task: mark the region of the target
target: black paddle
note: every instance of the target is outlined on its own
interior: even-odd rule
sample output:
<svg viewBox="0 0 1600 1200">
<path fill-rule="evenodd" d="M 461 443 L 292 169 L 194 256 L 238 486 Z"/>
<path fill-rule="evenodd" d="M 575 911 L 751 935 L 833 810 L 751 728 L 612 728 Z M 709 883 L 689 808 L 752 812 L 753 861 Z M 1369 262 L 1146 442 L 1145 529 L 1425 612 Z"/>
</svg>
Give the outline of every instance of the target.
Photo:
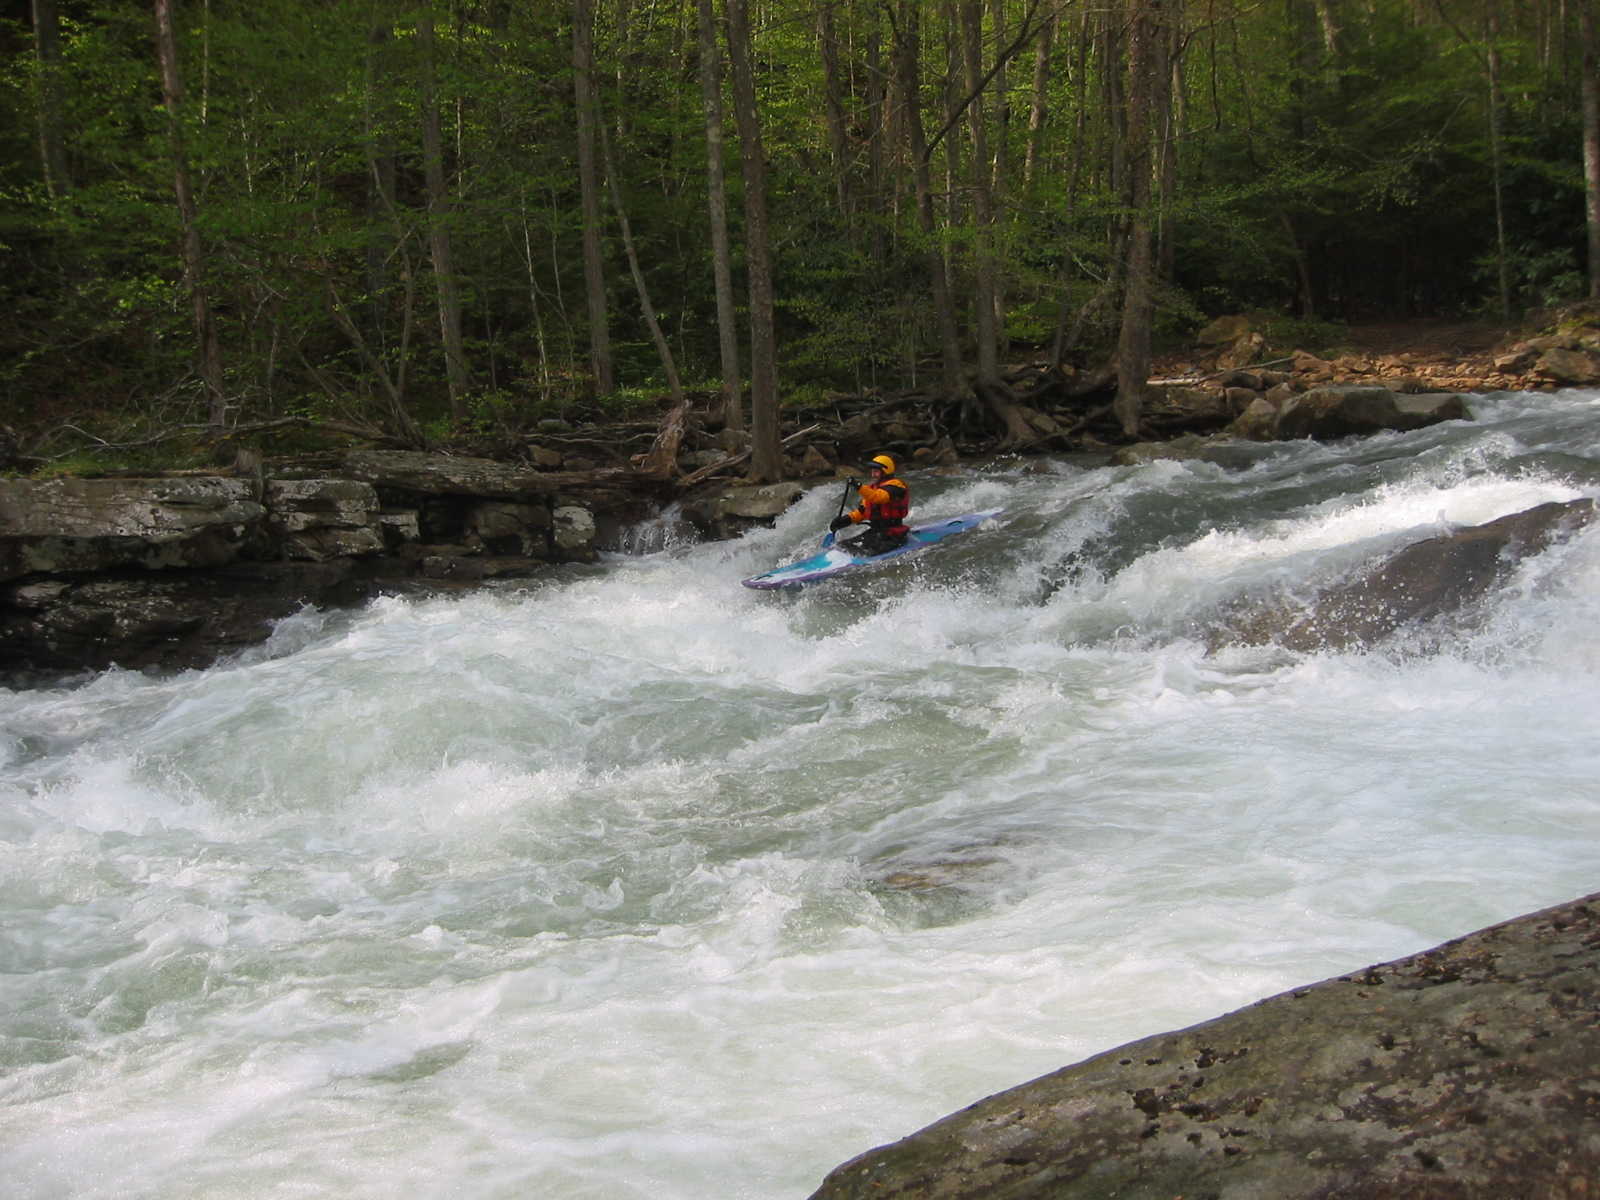
<svg viewBox="0 0 1600 1200">
<path fill-rule="evenodd" d="M 844 490 L 836 518 L 844 516 L 853 489 L 859 487 L 858 481 L 852 477 L 845 481 Z M 824 551 L 835 545 L 836 537 L 835 531 L 830 529 L 823 537 L 821 546 Z"/>
</svg>

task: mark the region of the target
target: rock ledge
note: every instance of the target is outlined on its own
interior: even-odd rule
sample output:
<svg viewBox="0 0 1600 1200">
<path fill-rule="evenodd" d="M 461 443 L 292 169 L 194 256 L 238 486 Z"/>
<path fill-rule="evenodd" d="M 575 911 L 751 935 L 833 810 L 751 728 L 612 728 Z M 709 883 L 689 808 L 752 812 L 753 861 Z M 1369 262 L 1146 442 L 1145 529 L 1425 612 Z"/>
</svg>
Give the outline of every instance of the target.
<svg viewBox="0 0 1600 1200">
<path fill-rule="evenodd" d="M 988 1098 L 892 1145 L 868 1152 L 831 1172 L 812 1200 L 911 1197 L 921 1200 L 1061 1198 L 1358 1198 L 1362 1200 L 1596 1196 L 1600 1178 L 1600 894 L 1485 929 L 1420 954 L 1275 996 L 1193 1028 L 1137 1041 Z"/>
</svg>

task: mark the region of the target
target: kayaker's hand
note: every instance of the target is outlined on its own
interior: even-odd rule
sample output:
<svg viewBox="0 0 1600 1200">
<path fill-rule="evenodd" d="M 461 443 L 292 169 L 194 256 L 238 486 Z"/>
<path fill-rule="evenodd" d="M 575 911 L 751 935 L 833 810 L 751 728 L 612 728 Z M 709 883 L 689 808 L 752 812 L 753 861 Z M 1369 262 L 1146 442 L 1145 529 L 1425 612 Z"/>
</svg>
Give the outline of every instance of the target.
<svg viewBox="0 0 1600 1200">
<path fill-rule="evenodd" d="M 830 531 L 835 533 L 848 527 L 853 523 L 849 517 L 841 515 L 832 520 L 829 527 Z"/>
</svg>

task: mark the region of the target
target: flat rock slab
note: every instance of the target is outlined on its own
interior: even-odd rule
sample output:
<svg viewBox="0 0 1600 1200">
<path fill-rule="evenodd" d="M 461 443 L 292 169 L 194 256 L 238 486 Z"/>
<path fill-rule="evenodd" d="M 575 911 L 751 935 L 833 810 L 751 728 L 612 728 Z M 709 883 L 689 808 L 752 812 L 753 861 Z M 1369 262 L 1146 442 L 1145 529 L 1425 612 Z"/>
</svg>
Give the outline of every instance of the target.
<svg viewBox="0 0 1600 1200">
<path fill-rule="evenodd" d="M 670 493 L 670 484 L 635 471 L 623 469 L 605 469 L 590 471 L 551 471 L 496 460 L 407 451 L 352 451 L 344 457 L 343 473 L 385 491 L 396 491 L 428 496 L 459 496 L 527 502 L 565 495 L 587 499 L 656 496 Z"/>
<path fill-rule="evenodd" d="M 215 476 L 182 478 L 116 479 L 55 478 L 43 480 L 11 479 L 0 481 L 0 535 L 8 537 L 119 537 L 155 540 L 185 537 L 195 529 L 222 523 L 246 523 L 259 519 L 263 511 L 249 481 Z"/>
<path fill-rule="evenodd" d="M 832 1171 L 812 1200 L 1093 1198 L 1259 1200 L 1372 1200 L 1600 1196 L 1600 894 L 1480 931 L 1421 954 L 1279 995 L 1192 1028 L 1137 1041 L 988 1098 L 896 1143 L 869 1152 Z"/>
<path fill-rule="evenodd" d="M 160 569 L 185 566 L 218 566 L 238 558 L 250 533 L 266 513 L 248 480 L 218 477 L 195 478 L 0 480 L 0 580 L 36 573 L 80 572 L 125 567 Z"/>
</svg>

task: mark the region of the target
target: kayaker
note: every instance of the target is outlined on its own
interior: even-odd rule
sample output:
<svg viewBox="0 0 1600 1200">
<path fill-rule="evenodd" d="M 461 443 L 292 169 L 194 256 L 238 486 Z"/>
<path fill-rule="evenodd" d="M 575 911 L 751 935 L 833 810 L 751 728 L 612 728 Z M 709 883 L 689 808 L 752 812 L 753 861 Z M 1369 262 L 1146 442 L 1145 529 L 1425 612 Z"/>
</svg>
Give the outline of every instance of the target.
<svg viewBox="0 0 1600 1200">
<path fill-rule="evenodd" d="M 852 546 L 858 554 L 869 557 L 885 553 L 904 544 L 909 532 L 906 522 L 910 509 L 910 492 L 908 486 L 895 475 L 896 463 L 888 454 L 879 454 L 869 462 L 870 480 L 859 487 L 860 505 L 853 511 L 835 518 L 830 525 L 830 530 L 836 533 L 854 524 L 868 524 L 868 529 Z"/>
</svg>

